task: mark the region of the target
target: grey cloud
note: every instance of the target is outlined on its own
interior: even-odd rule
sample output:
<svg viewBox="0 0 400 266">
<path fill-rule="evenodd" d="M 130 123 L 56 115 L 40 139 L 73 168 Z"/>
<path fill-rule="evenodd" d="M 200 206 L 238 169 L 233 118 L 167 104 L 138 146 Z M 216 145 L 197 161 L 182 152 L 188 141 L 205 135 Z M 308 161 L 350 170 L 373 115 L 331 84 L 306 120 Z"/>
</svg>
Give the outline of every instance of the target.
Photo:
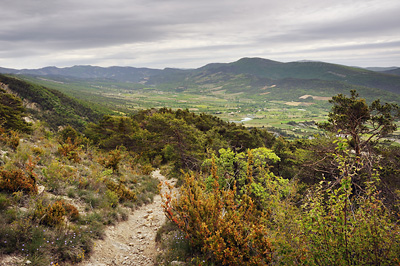
<svg viewBox="0 0 400 266">
<path fill-rule="evenodd" d="M 398 17 L 400 5 L 388 0 L 379 6 L 378 0 L 355 0 L 351 2 L 342 0 L 328 0 L 324 1 L 310 0 L 299 1 L 289 0 L 274 1 L 270 0 L 201 0 L 107 0 L 43 0 L 39 1 L 23 0 L 3 0 L 0 12 L 0 65 L 13 67 L 12 58 L 36 58 L 39 66 L 80 61 L 79 56 L 89 54 L 90 58 L 82 57 L 81 61 L 88 60 L 85 64 L 101 63 L 106 64 L 152 64 L 156 65 L 177 63 L 178 67 L 196 65 L 207 60 L 217 60 L 225 61 L 242 56 L 254 56 L 271 57 L 285 53 L 292 54 L 306 53 L 313 51 L 320 54 L 358 49 L 382 49 L 387 41 L 387 47 L 393 47 L 400 39 L 400 25 Z M 360 47 L 347 45 L 351 43 L 364 43 Z M 15 65 L 24 60 L 15 60 Z M 322 46 L 310 48 L 313 44 Z M 335 45 L 326 45 L 330 41 Z M 392 4 L 385 9 L 387 3 Z M 381 44 L 374 44 L 377 40 Z"/>
<path fill-rule="evenodd" d="M 390 10 L 377 14 L 366 14 L 361 16 L 357 16 L 340 21 L 337 21 L 333 24 L 326 25 L 322 24 L 305 31 L 305 33 L 314 37 L 323 36 L 327 38 L 332 37 L 347 37 L 345 38 L 364 37 L 381 36 L 387 34 L 398 34 L 400 31 L 400 19 L 399 21 L 400 8 L 394 10 Z"/>
<path fill-rule="evenodd" d="M 325 20 L 314 21 L 303 23 L 299 21 L 291 26 L 291 28 L 285 31 L 277 31 L 273 34 L 260 37 L 258 41 L 268 43 L 307 43 L 325 40 L 330 40 L 334 43 L 346 41 L 359 41 L 363 38 L 369 38 L 371 42 L 378 40 L 383 37 L 387 38 L 389 35 L 400 40 L 400 21 L 399 17 L 400 11 L 400 4 L 398 8 L 381 11 L 376 13 L 370 12 L 363 14 L 356 14 L 350 17 L 333 20 L 329 19 Z"/>
<path fill-rule="evenodd" d="M 164 39 L 168 36 L 177 36 L 182 33 L 182 28 L 188 25 L 199 23 L 204 20 L 210 21 L 218 16 L 216 11 L 210 12 L 207 6 L 197 4 L 191 7 L 187 3 L 169 7 L 168 2 L 159 2 L 156 6 L 148 3 L 144 6 L 128 5 L 126 1 L 122 3 L 126 5 L 116 9 L 118 2 L 113 2 L 113 6 L 99 8 L 101 1 L 94 3 L 93 8 L 87 7 L 75 10 L 64 3 L 60 6 L 53 3 L 41 6 L 11 4 L 10 8 L 15 10 L 15 17 L 19 17 L 19 23 L 10 23 L 0 31 L 0 39 L 12 42 L 27 42 L 31 45 L 36 42 L 39 46 L 47 46 L 54 49 L 99 47 L 107 45 L 155 41 Z"/>
<path fill-rule="evenodd" d="M 395 49 L 399 51 L 400 51 L 400 41 L 393 41 L 395 42 L 374 43 L 359 44 L 351 45 L 344 45 L 336 46 L 334 45 L 330 47 L 316 48 L 317 49 L 307 50 L 310 51 L 326 52 L 331 51 L 352 51 L 382 49 Z"/>
</svg>

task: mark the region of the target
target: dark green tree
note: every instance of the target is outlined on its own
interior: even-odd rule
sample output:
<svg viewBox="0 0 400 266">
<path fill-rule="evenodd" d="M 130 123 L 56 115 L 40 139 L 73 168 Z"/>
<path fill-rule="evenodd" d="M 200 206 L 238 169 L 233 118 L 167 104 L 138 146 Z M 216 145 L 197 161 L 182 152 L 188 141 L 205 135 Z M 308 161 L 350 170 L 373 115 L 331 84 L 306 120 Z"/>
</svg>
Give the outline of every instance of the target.
<svg viewBox="0 0 400 266">
<path fill-rule="evenodd" d="M 333 97 L 330 101 L 333 105 L 331 112 L 328 115 L 328 122 L 317 124 L 321 128 L 333 132 L 339 132 L 344 135 L 352 137 L 350 140 L 357 156 L 361 156 L 361 151 L 369 147 L 371 144 L 395 131 L 397 128 L 395 120 L 400 117 L 400 111 L 398 105 L 390 103 L 381 104 L 379 99 L 374 101 L 368 106 L 364 98 L 359 98 L 358 94 L 355 90 L 351 90 L 351 97 L 341 94 Z"/>
<path fill-rule="evenodd" d="M 177 118 L 172 114 L 166 113 L 155 113 L 146 119 L 146 129 L 150 134 L 148 146 L 154 151 L 160 151 L 166 159 L 174 162 L 176 168 L 198 169 L 200 165 L 200 162 L 205 152 L 205 138 L 201 131 L 194 126 L 188 124 L 185 120 Z"/>
<path fill-rule="evenodd" d="M 60 143 L 64 143 L 67 142 L 68 138 L 74 143 L 78 142 L 78 140 L 81 136 L 80 135 L 72 126 L 68 125 L 60 131 L 59 134 L 58 138 Z"/>
<path fill-rule="evenodd" d="M 25 109 L 23 105 L 22 100 L 16 96 L 5 92 L 4 90 L 0 90 L 0 126 L 6 128 L 4 129 L 9 129 L 18 131 L 27 132 L 31 130 L 30 124 L 25 121 L 23 117 L 25 116 Z"/>
</svg>

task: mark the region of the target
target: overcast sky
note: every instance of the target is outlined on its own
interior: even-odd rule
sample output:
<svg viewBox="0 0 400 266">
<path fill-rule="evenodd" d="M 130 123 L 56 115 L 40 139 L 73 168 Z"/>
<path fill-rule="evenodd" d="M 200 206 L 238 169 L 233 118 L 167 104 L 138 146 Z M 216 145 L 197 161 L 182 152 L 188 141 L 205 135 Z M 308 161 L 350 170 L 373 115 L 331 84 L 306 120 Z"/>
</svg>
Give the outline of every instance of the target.
<svg viewBox="0 0 400 266">
<path fill-rule="evenodd" d="M 212 62 L 232 62 L 244 57 L 260 57 L 285 62 L 303 60 L 315 60 L 354 66 L 400 66 L 400 0 L 394 0 L 34 0 L 0 0 L 0 67 L 17 68 L 38 68 L 48 66 L 66 67 L 75 65 L 122 66 L 161 68 L 169 67 L 188 68 L 196 68 Z"/>
</svg>

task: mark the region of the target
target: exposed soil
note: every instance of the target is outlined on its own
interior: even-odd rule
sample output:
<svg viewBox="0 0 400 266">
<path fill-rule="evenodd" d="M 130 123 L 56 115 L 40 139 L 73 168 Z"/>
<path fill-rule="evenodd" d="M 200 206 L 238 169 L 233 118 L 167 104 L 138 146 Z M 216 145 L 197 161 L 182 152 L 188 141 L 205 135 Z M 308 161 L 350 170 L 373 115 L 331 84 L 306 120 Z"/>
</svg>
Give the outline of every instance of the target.
<svg viewBox="0 0 400 266">
<path fill-rule="evenodd" d="M 304 95 L 298 98 L 301 99 L 306 99 L 310 97 L 314 99 L 315 100 L 319 100 L 328 101 L 332 99 L 332 97 L 315 96 L 311 95 Z"/>
<path fill-rule="evenodd" d="M 162 200 L 160 194 L 165 194 L 167 187 L 165 181 L 174 187 L 176 180 L 168 180 L 157 170 L 152 173 L 153 177 L 159 179 L 162 184 L 161 193 L 155 196 L 151 204 L 144 205 L 130 213 L 127 221 L 119 223 L 115 226 L 106 227 L 104 239 L 96 241 L 92 252 L 90 258 L 76 265 L 79 266 L 134 265 L 140 266 L 154 265 L 156 261 L 156 257 L 160 252 L 156 245 L 155 239 L 157 231 L 166 221 L 166 217 L 163 211 L 162 205 Z M 0 256 L 0 266 L 28 265 L 31 261 L 27 261 L 21 256 L 8 255 L 6 256 Z"/>
<path fill-rule="evenodd" d="M 315 103 L 300 102 L 287 102 L 284 104 L 291 106 L 309 106 L 314 104 Z"/>
</svg>

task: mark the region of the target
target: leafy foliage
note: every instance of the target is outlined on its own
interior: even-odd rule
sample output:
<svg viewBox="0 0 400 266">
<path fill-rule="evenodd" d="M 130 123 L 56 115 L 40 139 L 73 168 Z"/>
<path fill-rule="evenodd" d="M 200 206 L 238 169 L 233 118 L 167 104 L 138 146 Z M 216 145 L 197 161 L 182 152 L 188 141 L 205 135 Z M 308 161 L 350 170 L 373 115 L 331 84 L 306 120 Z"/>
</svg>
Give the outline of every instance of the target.
<svg viewBox="0 0 400 266">
<path fill-rule="evenodd" d="M 89 124 L 83 136 L 71 126 L 64 126 L 55 137 L 38 124 L 33 125 L 33 134 L 25 134 L 18 123 L 0 129 L 1 164 L 0 173 L 0 253 L 16 252 L 30 258 L 38 257 L 36 265 L 49 265 L 52 255 L 57 262 L 80 262 L 92 248 L 92 239 L 101 238 L 104 226 L 127 218 L 121 206 L 132 207 L 151 201 L 157 187 L 157 181 L 148 176 L 156 166 L 171 170 L 176 176 L 182 168 L 185 172 L 178 195 L 164 194 L 164 211 L 177 232 L 174 245 L 182 249 L 179 258 L 190 257 L 195 265 L 380 265 L 399 264 L 400 243 L 396 212 L 398 208 L 398 149 L 388 145 L 379 145 L 375 142 L 395 129 L 394 120 L 397 105 L 374 102 L 369 106 L 354 92 L 350 98 L 340 95 L 333 98 L 334 105 L 327 128 L 333 130 L 342 126 L 342 133 L 351 128 L 354 119 L 358 114 L 357 134 L 359 141 L 353 135 L 349 143 L 333 135 L 321 136 L 308 140 L 289 141 L 281 137 L 276 138 L 265 130 L 246 128 L 206 114 L 194 114 L 187 110 L 151 109 L 140 111 L 128 117 L 106 115 L 97 123 Z M 15 122 L 24 117 L 21 102 L 16 98 Z M 360 151 L 369 146 L 369 153 L 352 153 L 350 147 L 356 147 L 359 142 Z M 50 103 L 56 99 L 43 92 L 44 103 Z M 38 185 L 45 189 L 46 193 L 37 194 Z M 33 86 L 37 93 L 42 89 Z"/>
<path fill-rule="evenodd" d="M 169 220 L 177 225 L 190 241 L 191 247 L 192 261 L 202 261 L 199 257 L 207 258 L 209 262 L 224 265 L 258 264 L 291 265 L 392 265 L 400 262 L 399 253 L 400 242 L 399 229 L 395 219 L 384 205 L 375 183 L 380 182 L 376 172 L 367 179 L 363 193 L 352 194 L 352 176 L 359 175 L 360 165 L 355 156 L 348 153 L 347 141 L 339 140 L 333 157 L 337 162 L 338 169 L 336 178 L 337 182 L 322 182 L 315 188 L 310 187 L 309 192 L 302 196 L 295 183 L 275 176 L 269 172 L 264 160 L 277 158 L 271 151 L 261 150 L 264 157 L 257 155 L 257 151 L 250 151 L 245 157 L 242 153 L 237 156 L 230 150 L 220 150 L 220 156 L 206 161 L 205 165 L 211 165 L 210 176 L 204 177 L 200 175 L 185 174 L 185 182 L 177 197 L 167 193 L 164 197 L 164 209 Z M 261 237 L 265 242 L 263 248 L 265 261 L 251 261 L 248 257 L 257 257 L 257 246 L 249 235 Z M 236 173 L 232 170 L 237 164 L 236 176 L 241 177 L 244 181 L 229 179 L 229 173 Z M 259 216 L 257 224 L 252 220 L 252 215 Z M 302 206 L 296 204 L 299 199 L 303 202 Z M 245 238 L 247 244 L 240 245 Z M 247 212 L 241 212 L 244 205 Z M 249 231 L 243 235 L 244 228 Z M 236 232 L 232 237 L 229 232 Z M 242 224 L 248 224 L 242 229 Z M 222 172 L 225 176 L 220 178 Z M 234 255 L 235 259 L 229 256 Z"/>
<path fill-rule="evenodd" d="M 0 142 L 2 142 L 10 147 L 15 150 L 18 146 L 20 142 L 20 134 L 16 131 L 12 130 L 8 130 L 8 131 L 1 127 L 0 128 Z"/>
<path fill-rule="evenodd" d="M 67 96 L 56 90 L 32 84 L 10 76 L 0 75 L 0 83 L 7 85 L 10 90 L 21 98 L 30 102 L 34 107 L 29 110 L 35 118 L 47 122 L 52 129 L 56 129 L 60 126 L 64 126 L 68 124 L 72 125 L 80 130 L 84 129 L 86 123 L 96 121 L 100 118 L 100 115 L 85 104 Z M 21 129 L 27 129 L 27 124 L 22 122 L 19 118 L 21 114 L 22 101 L 16 99 L 16 97 L 2 92 L 1 97 L 2 101 L 8 101 L 7 107 L 11 108 L 15 111 L 11 112 L 2 104 L 0 106 L 0 113 L 4 113 L 8 116 L 7 123 L 12 123 L 9 125 Z"/>
<path fill-rule="evenodd" d="M 128 153 L 123 153 L 119 161 L 118 174 L 98 163 L 100 159 L 109 156 L 109 152 L 100 150 L 86 145 L 84 150 L 78 150 L 79 160 L 69 159 L 59 155 L 58 147 L 65 142 L 74 145 L 85 141 L 81 135 L 70 127 L 66 127 L 56 135 L 49 134 L 41 125 L 35 124 L 32 134 L 18 135 L 23 139 L 15 149 L 9 147 L 6 143 L 0 142 L 1 159 L 0 178 L 0 254 L 7 254 L 12 253 L 30 260 L 34 265 L 69 264 L 80 262 L 89 254 L 93 247 L 93 240 L 102 237 L 106 225 L 116 223 L 127 218 L 127 210 L 150 201 L 157 191 L 157 182 L 141 171 L 141 165 L 136 164 Z M 135 197 L 140 193 L 140 198 Z"/>
<path fill-rule="evenodd" d="M 135 201 L 136 199 L 136 194 L 125 186 L 122 182 L 116 183 L 114 181 L 108 180 L 106 183 L 109 190 L 114 192 L 118 197 L 120 201 Z"/>
<path fill-rule="evenodd" d="M 25 116 L 25 108 L 23 107 L 22 100 L 16 96 L 5 92 L 3 89 L 0 89 L 0 126 L 7 130 L 14 130 L 24 132 L 29 132 L 31 129 L 30 124 L 25 121 L 23 117 Z"/>
<path fill-rule="evenodd" d="M 77 221 L 79 218 L 79 212 L 75 206 L 62 200 L 58 200 L 47 206 L 44 206 L 40 200 L 36 205 L 34 214 L 34 218 L 38 220 L 42 224 L 50 226 L 59 226 L 64 225 L 64 221 L 67 216 L 71 221 Z"/>
<path fill-rule="evenodd" d="M 120 146 L 124 146 L 129 152 L 133 152 L 138 155 L 142 161 L 153 161 L 160 157 L 163 163 L 169 163 L 173 164 L 175 172 L 179 172 L 179 168 L 198 170 L 203 159 L 206 153 L 207 149 L 215 150 L 228 147 L 238 151 L 243 151 L 247 148 L 255 148 L 261 146 L 271 146 L 274 140 L 271 134 L 266 131 L 257 129 L 249 130 L 245 127 L 225 122 L 215 117 L 204 114 L 196 115 L 186 110 L 181 110 L 173 111 L 165 108 L 158 110 L 153 109 L 141 111 L 130 118 L 126 117 L 105 116 L 98 124 L 90 124 L 85 133 L 86 136 L 101 147 L 108 149 L 114 149 Z"/>
<path fill-rule="evenodd" d="M 194 250 L 201 250 L 209 259 L 223 265 L 264 265 L 271 261 L 271 243 L 265 235 L 265 231 L 266 227 L 264 222 L 268 217 L 268 213 L 258 210 L 252 199 L 244 193 L 239 199 L 235 194 L 236 189 L 230 190 L 221 189 L 218 183 L 218 176 L 215 175 L 215 180 L 213 188 L 210 192 L 206 192 L 204 181 L 199 180 L 193 175 L 186 174 L 184 187 L 180 191 L 180 196 L 179 201 L 171 199 L 170 195 L 166 195 L 166 199 L 164 207 L 168 218 L 179 226 L 191 243 Z"/>
<path fill-rule="evenodd" d="M 307 265 L 392 265 L 400 262 L 400 245 L 399 227 L 391 218 L 388 211 L 383 204 L 375 183 L 380 180 L 377 174 L 371 176 L 371 181 L 366 184 L 365 194 L 352 197 L 351 176 L 356 174 L 359 169 L 353 164 L 343 146 L 338 145 L 339 153 L 335 156 L 339 163 L 339 169 L 341 174 L 339 187 L 335 189 L 331 187 L 325 190 L 321 184 L 305 204 L 306 214 L 303 220 L 305 235 L 308 242 L 309 254 Z"/>
<path fill-rule="evenodd" d="M 58 146 L 58 151 L 62 156 L 67 158 L 77 163 L 80 162 L 79 152 L 81 149 L 79 142 L 71 142 L 73 141 L 69 138 L 68 138 L 65 143 L 60 144 L 59 148 Z"/>
<path fill-rule="evenodd" d="M 114 150 L 110 151 L 108 156 L 99 159 L 99 163 L 105 167 L 106 168 L 113 169 L 111 170 L 115 173 L 118 173 L 119 169 L 119 163 L 121 162 L 122 158 L 121 150 L 118 147 Z"/>
<path fill-rule="evenodd" d="M 334 104 L 331 111 L 328 116 L 329 116 L 328 122 L 319 125 L 323 128 L 335 133 L 338 132 L 341 134 L 349 135 L 351 136 L 355 151 L 358 156 L 360 155 L 362 150 L 369 147 L 367 146 L 373 141 L 385 137 L 397 129 L 395 122 L 396 118 L 400 117 L 400 110 L 398 106 L 399 105 L 386 103 L 382 105 L 379 100 L 375 100 L 369 107 L 366 103 L 364 99 L 358 99 L 359 95 L 352 89 L 350 98 L 348 98 L 344 95 L 340 94 L 334 97 L 329 101 Z"/>
</svg>

